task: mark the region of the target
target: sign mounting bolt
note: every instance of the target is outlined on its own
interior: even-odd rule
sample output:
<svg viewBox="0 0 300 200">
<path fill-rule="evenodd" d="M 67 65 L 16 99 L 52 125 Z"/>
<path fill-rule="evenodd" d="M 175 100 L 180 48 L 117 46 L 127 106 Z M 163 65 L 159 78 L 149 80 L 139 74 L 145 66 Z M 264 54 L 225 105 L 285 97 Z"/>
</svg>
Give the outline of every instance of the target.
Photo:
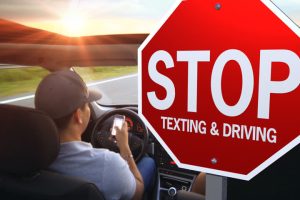
<svg viewBox="0 0 300 200">
<path fill-rule="evenodd" d="M 217 164 L 217 162 L 218 162 L 216 158 L 212 158 L 211 161 L 212 164 Z"/>
<path fill-rule="evenodd" d="M 220 3 L 216 3 L 215 8 L 216 10 L 220 10 L 221 8 L 221 4 Z"/>
</svg>

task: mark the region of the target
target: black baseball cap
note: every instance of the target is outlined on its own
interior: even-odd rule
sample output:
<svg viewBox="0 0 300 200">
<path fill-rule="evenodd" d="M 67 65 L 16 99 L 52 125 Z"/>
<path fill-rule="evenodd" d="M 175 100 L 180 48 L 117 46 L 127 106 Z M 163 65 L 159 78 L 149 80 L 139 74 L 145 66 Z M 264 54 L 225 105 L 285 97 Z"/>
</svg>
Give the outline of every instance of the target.
<svg viewBox="0 0 300 200">
<path fill-rule="evenodd" d="M 76 72 L 68 70 L 62 70 L 51 73 L 44 78 L 40 83 L 36 91 L 35 98 L 35 105 L 36 109 L 40 110 L 48 114 L 52 119 L 58 119 L 66 116 L 70 114 L 80 107 L 87 103 L 100 99 L 102 95 L 98 91 L 94 90 L 89 90 L 84 82 L 81 78 Z"/>
</svg>

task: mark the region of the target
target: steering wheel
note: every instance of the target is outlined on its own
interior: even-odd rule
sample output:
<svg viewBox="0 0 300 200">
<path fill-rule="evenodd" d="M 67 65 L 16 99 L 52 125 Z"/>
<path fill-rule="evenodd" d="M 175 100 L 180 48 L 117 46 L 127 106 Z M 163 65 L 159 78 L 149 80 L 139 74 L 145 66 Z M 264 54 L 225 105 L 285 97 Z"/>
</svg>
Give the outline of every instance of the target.
<svg viewBox="0 0 300 200">
<path fill-rule="evenodd" d="M 149 136 L 148 130 L 145 124 L 138 115 L 137 113 L 131 110 L 122 108 L 122 109 L 117 108 L 107 112 L 102 115 L 96 122 L 92 130 L 91 137 L 91 142 L 94 148 L 106 148 L 112 151 L 119 153 L 119 149 L 117 145 L 116 140 L 112 137 L 111 133 L 111 129 L 113 124 L 113 120 L 115 115 L 123 115 L 131 119 L 135 124 L 140 123 L 143 132 L 138 134 L 132 131 L 128 131 L 128 138 L 129 146 L 136 162 L 138 162 L 144 154 L 147 148 Z"/>
</svg>

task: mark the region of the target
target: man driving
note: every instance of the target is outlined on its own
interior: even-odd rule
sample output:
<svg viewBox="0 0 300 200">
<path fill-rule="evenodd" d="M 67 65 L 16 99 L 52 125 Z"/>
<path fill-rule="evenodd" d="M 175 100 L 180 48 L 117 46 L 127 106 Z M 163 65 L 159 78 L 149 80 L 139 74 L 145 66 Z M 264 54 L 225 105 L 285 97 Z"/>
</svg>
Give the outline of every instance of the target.
<svg viewBox="0 0 300 200">
<path fill-rule="evenodd" d="M 145 188 L 149 187 L 150 183 L 155 171 L 155 164 L 153 159 L 149 157 L 144 157 L 137 167 L 128 144 L 128 138 L 127 123 L 124 122 L 121 129 L 116 128 L 116 139 L 120 152 L 120 154 L 104 149 L 99 149 L 93 148 L 91 144 L 82 141 L 81 137 L 87 127 L 90 117 L 90 112 L 89 103 L 101 98 L 101 94 L 96 91 L 88 90 L 84 82 L 78 74 L 69 70 L 62 70 L 50 74 L 42 80 L 37 89 L 35 96 L 35 108 L 48 114 L 54 121 L 58 129 L 60 137 L 60 151 L 57 158 L 50 167 L 51 170 L 64 174 L 79 177 L 92 182 L 101 190 L 107 200 L 112 199 L 141 199 Z"/>
</svg>

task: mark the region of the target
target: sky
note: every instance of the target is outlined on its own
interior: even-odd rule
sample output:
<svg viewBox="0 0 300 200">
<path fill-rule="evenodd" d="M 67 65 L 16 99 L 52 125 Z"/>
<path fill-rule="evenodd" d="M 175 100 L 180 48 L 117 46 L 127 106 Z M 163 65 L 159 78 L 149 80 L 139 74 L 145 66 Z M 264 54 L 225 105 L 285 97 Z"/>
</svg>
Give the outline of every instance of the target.
<svg viewBox="0 0 300 200">
<path fill-rule="evenodd" d="M 98 35 L 107 34 L 138 33 L 150 33 L 159 23 L 168 11 L 177 0 L 0 0 L 0 18 L 12 20 L 25 25 L 42 29 L 70 36 Z M 300 26 L 300 0 L 273 0 L 273 2 L 289 16 L 294 22 Z"/>
</svg>

